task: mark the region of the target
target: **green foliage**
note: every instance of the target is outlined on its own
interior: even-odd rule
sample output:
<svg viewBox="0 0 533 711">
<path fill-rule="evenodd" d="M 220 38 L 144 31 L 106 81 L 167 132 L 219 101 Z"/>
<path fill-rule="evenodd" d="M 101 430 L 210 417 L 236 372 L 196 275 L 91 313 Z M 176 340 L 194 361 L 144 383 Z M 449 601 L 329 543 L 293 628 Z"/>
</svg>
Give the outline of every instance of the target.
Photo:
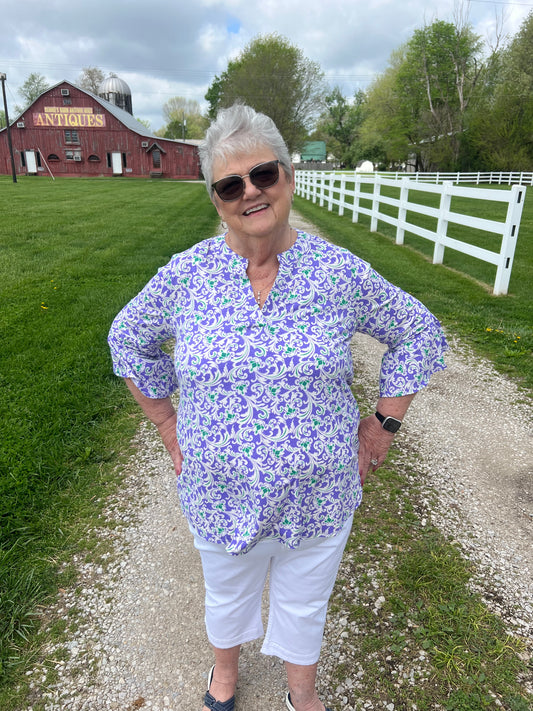
<svg viewBox="0 0 533 711">
<path fill-rule="evenodd" d="M 490 92 L 491 67 L 495 60 L 494 53 L 484 59 L 482 43 L 467 24 L 456 25 L 437 19 L 431 25 L 415 30 L 410 40 L 392 55 L 389 67 L 384 74 L 376 79 L 368 91 L 366 118 L 361 131 L 363 138 L 382 146 L 388 164 L 396 165 L 409 162 L 418 170 L 456 170 L 470 167 L 463 162 L 470 159 L 469 152 L 463 148 L 466 129 Z"/>
<path fill-rule="evenodd" d="M 362 158 L 374 159 L 374 155 L 369 155 L 369 149 L 365 152 L 362 148 L 359 135 L 364 116 L 365 93 L 359 90 L 351 103 L 342 95 L 340 88 L 335 87 L 331 93 L 325 98 L 326 110 L 322 116 L 318 127 L 327 137 L 328 152 L 334 154 L 336 158 L 344 167 L 353 169 Z"/>
<path fill-rule="evenodd" d="M 402 64 L 405 60 L 405 48 L 402 47 L 394 52 L 390 60 L 390 65 L 383 74 L 376 78 L 367 91 L 366 98 L 364 119 L 360 131 L 363 150 L 367 149 L 378 155 L 384 169 L 401 165 L 408 162 L 414 151 L 413 146 L 418 139 L 418 135 L 414 132 L 416 125 L 412 116 L 413 110 L 409 104 L 402 96 L 398 77 Z M 413 167 L 419 169 L 418 162 Z"/>
<path fill-rule="evenodd" d="M 470 141 L 482 158 L 483 166 L 495 170 L 531 171 L 533 168 L 533 13 L 531 12 L 506 50 L 500 56 L 490 99 L 474 117 L 470 129 Z"/>
<path fill-rule="evenodd" d="M 16 107 L 16 112 L 21 113 L 29 106 L 43 93 L 51 87 L 43 75 L 36 73 L 31 73 L 19 89 L 18 92 L 24 99 L 24 104 L 20 107 Z"/>
<path fill-rule="evenodd" d="M 105 78 L 104 72 L 100 69 L 96 67 L 89 66 L 83 68 L 76 81 L 77 86 L 94 94 L 98 95 L 98 90 Z"/>
<path fill-rule="evenodd" d="M 170 99 L 163 105 L 163 115 L 167 123 L 164 127 L 156 133 L 166 138 L 179 139 L 203 139 L 208 125 L 208 121 L 201 113 L 200 104 L 196 101 L 177 96 Z"/>
<path fill-rule="evenodd" d="M 1 303 L 0 324 L 2 347 L 0 354 L 0 418 L 2 425 L 0 456 L 0 675 L 9 675 L 31 650 L 39 622 L 38 606 L 58 589 L 60 564 L 86 543 L 87 531 L 96 524 L 103 501 L 116 485 L 115 467 L 128 447 L 138 419 L 123 383 L 112 374 L 106 339 L 111 322 L 118 311 L 172 255 L 214 232 L 218 217 L 201 184 L 120 180 L 55 180 L 23 178 L 15 186 L 2 176 L 0 186 L 4 199 L 0 236 Z"/>
<path fill-rule="evenodd" d="M 206 98 L 209 103 L 209 117 L 213 119 L 220 108 L 228 107 L 237 101 L 244 103 L 272 118 L 287 143 L 290 152 L 297 150 L 305 140 L 312 123 L 322 108 L 323 102 L 323 74 L 318 64 L 306 58 L 300 49 L 292 45 L 287 39 L 275 34 L 255 37 L 237 59 L 229 62 L 227 69 L 214 79 L 206 94 Z"/>
<path fill-rule="evenodd" d="M 476 573 L 474 566 L 430 524 L 420 522 L 425 516 L 427 491 L 421 490 L 410 467 L 415 452 L 405 452 L 402 457 L 393 448 L 387 465 L 373 475 L 365 486 L 363 504 L 356 513 L 353 527 L 332 599 L 336 619 L 346 619 L 345 632 L 333 641 L 344 664 L 336 671 L 341 685 L 345 676 L 358 680 L 355 687 L 345 688 L 349 706 L 363 708 L 369 698 L 375 708 L 417 709 L 421 711 L 482 711 L 496 708 L 494 699 L 501 699 L 499 707 L 511 710 L 529 708 L 533 698 L 522 683 L 527 673 L 526 663 L 520 658 L 524 651 L 523 641 L 509 633 L 501 619 L 487 609 L 480 596 L 472 592 L 469 582 Z M 356 381 L 355 388 L 357 400 L 370 408 L 373 402 L 365 396 L 367 385 Z"/>
</svg>

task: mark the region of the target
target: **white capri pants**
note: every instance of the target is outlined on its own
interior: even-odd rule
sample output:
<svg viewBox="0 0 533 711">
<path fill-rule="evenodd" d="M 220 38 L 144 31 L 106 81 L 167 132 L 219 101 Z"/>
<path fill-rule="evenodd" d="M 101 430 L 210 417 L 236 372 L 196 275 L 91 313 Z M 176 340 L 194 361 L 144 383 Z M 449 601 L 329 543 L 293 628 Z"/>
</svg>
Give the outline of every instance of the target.
<svg viewBox="0 0 533 711">
<path fill-rule="evenodd" d="M 294 664 L 311 665 L 319 660 L 328 603 L 352 524 L 352 514 L 338 535 L 328 538 L 315 538 L 303 542 L 298 549 L 289 549 L 277 540 L 262 540 L 247 553 L 235 556 L 228 553 L 222 545 L 208 542 L 195 535 L 195 546 L 200 552 L 203 569 L 206 594 L 205 601 L 205 621 L 208 638 L 212 645 L 221 649 L 227 649 L 261 637 L 264 633 L 261 615 L 262 593 L 270 570 L 268 625 L 261 652 L 267 655 L 274 655 Z"/>
</svg>

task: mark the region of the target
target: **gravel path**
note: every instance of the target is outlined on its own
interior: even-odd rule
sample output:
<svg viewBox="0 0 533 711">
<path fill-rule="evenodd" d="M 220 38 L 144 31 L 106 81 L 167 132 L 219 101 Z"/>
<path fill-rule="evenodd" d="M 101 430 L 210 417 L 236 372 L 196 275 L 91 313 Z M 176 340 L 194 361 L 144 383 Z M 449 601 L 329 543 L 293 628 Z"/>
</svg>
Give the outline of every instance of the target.
<svg viewBox="0 0 533 711">
<path fill-rule="evenodd" d="M 125 484 L 117 499 L 109 503 L 108 514 L 120 524 L 113 530 L 104 529 L 100 536 L 109 538 L 114 549 L 105 565 L 79 564 L 80 580 L 46 613 L 54 619 L 76 615 L 80 625 L 66 643 L 71 657 L 57 666 L 57 679 L 48 683 L 40 665 L 30 672 L 35 701 L 45 701 L 46 711 L 89 711 L 149 709 L 153 711 L 200 710 L 211 656 L 203 625 L 203 587 L 201 569 L 187 525 L 178 507 L 172 466 L 152 426 L 144 423 L 136 436 L 137 454 L 130 460 Z M 405 428 L 399 437 L 405 453 L 428 488 L 428 517 L 480 565 L 480 577 L 474 582 L 492 608 L 533 641 L 533 452 L 531 406 L 521 403 L 518 388 L 494 371 L 489 363 L 473 357 L 460 344 L 452 341 L 446 371 L 434 377 L 429 387 L 418 395 L 408 414 Z M 281 661 L 260 655 L 258 642 L 243 647 L 238 706 L 259 711 L 282 711 L 285 686 Z M 358 336 L 354 342 L 354 363 L 357 374 L 375 393 L 382 346 L 368 337 Z M 325 691 L 340 654 L 338 640 L 347 621 L 329 616 L 319 677 Z M 344 688 L 329 689 L 331 701 L 342 702 Z M 292 225 L 316 231 L 294 214 Z M 52 658 L 56 650 L 52 645 L 47 651 Z M 437 490 L 437 501 L 433 504 L 432 491 Z"/>
</svg>

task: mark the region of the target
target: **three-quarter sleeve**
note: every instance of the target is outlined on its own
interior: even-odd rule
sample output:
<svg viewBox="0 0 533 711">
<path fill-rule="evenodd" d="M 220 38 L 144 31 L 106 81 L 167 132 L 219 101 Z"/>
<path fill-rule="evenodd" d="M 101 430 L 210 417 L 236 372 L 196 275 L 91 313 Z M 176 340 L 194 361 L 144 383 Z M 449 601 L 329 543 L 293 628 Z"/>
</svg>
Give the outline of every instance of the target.
<svg viewBox="0 0 533 711">
<path fill-rule="evenodd" d="M 358 330 L 372 336 L 389 347 L 382 357 L 380 376 L 380 397 L 390 397 L 413 394 L 427 385 L 432 374 L 445 368 L 444 354 L 447 349 L 447 343 L 440 323 L 430 311 L 417 299 L 389 282 L 368 266 L 360 282 L 357 309 L 360 315 L 358 319 Z"/>
<path fill-rule="evenodd" d="M 168 265 L 159 271 L 137 296 L 132 299 L 120 312 L 114 320 L 109 333 L 108 341 L 111 352 L 114 373 L 119 376 L 130 378 L 143 394 L 151 398 L 166 398 L 177 388 L 175 369 L 172 357 L 162 349 L 162 345 L 174 336 L 173 317 L 176 302 L 177 278 L 172 276 L 172 269 Z"/>
</svg>

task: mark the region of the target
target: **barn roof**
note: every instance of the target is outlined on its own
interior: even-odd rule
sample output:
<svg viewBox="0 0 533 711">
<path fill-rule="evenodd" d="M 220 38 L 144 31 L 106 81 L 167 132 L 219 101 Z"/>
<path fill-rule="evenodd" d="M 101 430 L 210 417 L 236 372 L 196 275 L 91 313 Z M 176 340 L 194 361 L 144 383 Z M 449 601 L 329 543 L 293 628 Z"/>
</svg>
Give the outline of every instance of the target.
<svg viewBox="0 0 533 711">
<path fill-rule="evenodd" d="M 34 102 L 29 106 L 14 120 L 10 120 L 10 125 L 14 124 L 27 112 L 28 112 L 33 104 L 44 95 L 50 91 L 57 88 L 62 85 L 66 84 L 88 95 L 101 105 L 104 109 L 110 113 L 129 129 L 142 136 L 156 140 L 161 140 L 161 137 L 156 136 L 145 126 L 126 111 L 109 102 L 93 93 L 74 84 L 67 80 L 63 80 L 40 94 Z M 163 139 L 167 141 L 174 139 Z M 5 127 L 0 130 L 1 133 Z M 178 140 L 176 142 L 182 142 Z"/>
</svg>

